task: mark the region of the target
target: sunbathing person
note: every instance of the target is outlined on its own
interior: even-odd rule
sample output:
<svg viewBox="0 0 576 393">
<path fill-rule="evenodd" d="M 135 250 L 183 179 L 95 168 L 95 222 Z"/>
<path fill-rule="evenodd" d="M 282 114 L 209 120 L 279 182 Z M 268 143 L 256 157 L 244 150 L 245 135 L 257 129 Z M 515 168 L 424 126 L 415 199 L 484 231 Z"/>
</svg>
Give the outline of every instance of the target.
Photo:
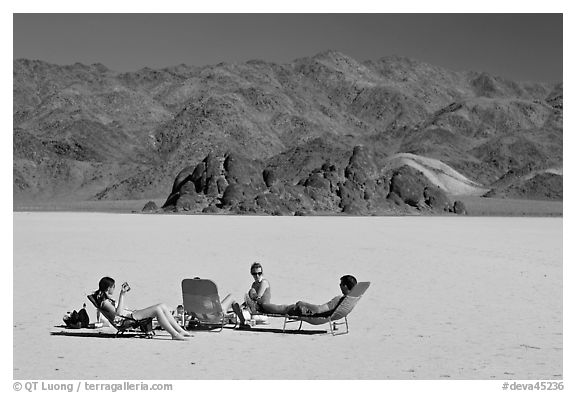
<svg viewBox="0 0 576 393">
<path fill-rule="evenodd" d="M 340 278 L 340 288 L 342 295 L 337 296 L 325 303 L 320 305 L 311 304 L 303 301 L 299 301 L 295 304 L 287 305 L 263 304 L 259 304 L 258 311 L 267 314 L 278 314 L 294 316 L 317 316 L 317 317 L 330 315 L 333 311 L 340 303 L 343 298 L 348 295 L 357 282 L 356 278 L 350 275 L 346 275 Z"/>
<path fill-rule="evenodd" d="M 252 300 L 258 304 L 270 303 L 271 299 L 271 289 L 270 284 L 268 280 L 263 278 L 263 269 L 261 263 L 256 262 L 251 265 L 250 272 L 254 280 L 248 293 L 246 297 Z"/>
<path fill-rule="evenodd" d="M 165 330 L 176 340 L 185 340 L 192 335 L 186 331 L 176 322 L 169 309 L 166 305 L 162 303 L 139 310 L 128 310 L 123 308 L 124 299 L 125 295 L 130 289 L 127 283 L 123 283 L 118 298 L 117 303 L 112 297 L 115 287 L 115 280 L 109 277 L 103 277 L 99 283 L 99 288 L 93 295 L 98 307 L 108 317 L 116 323 L 122 323 L 124 317 L 132 318 L 136 320 L 140 320 L 148 318 L 156 318 L 161 326 Z"/>
<path fill-rule="evenodd" d="M 255 262 L 251 265 L 250 272 L 254 280 L 249 291 L 245 296 L 245 302 L 242 308 L 236 301 L 231 304 L 233 310 L 239 319 L 241 325 L 244 325 L 246 318 L 251 318 L 251 314 L 256 313 L 261 305 L 270 303 L 271 299 L 271 289 L 270 284 L 267 280 L 263 278 L 263 267 L 259 262 Z"/>
</svg>

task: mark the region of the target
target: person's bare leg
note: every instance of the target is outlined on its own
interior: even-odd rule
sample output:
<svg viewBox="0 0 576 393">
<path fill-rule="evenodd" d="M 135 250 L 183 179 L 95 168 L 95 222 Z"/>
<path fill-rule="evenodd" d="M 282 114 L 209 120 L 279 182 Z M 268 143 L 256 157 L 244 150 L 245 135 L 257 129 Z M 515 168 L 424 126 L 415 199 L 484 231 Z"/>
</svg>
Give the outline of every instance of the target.
<svg viewBox="0 0 576 393">
<path fill-rule="evenodd" d="M 159 323 L 165 331 L 166 330 L 172 337 L 172 339 L 179 340 L 186 340 L 187 338 L 182 335 L 174 328 L 166 317 L 165 313 L 160 305 L 155 305 L 141 310 L 137 310 L 133 311 L 132 315 L 135 319 L 139 320 L 147 318 L 152 318 L 156 317 Z"/>
<path fill-rule="evenodd" d="M 237 302 L 233 302 L 232 305 L 233 312 L 235 313 L 241 326 L 245 325 L 245 319 L 243 314 L 242 309 L 238 303 Z"/>
<path fill-rule="evenodd" d="M 260 304 L 260 307 L 264 313 L 271 314 L 281 314 L 283 315 L 287 313 L 291 308 L 295 307 L 295 305 L 279 305 L 268 303 L 263 303 L 265 304 Z"/>
<path fill-rule="evenodd" d="M 158 305 L 161 309 L 165 316 L 167 320 L 176 331 L 180 334 L 187 337 L 192 337 L 193 335 L 187 331 L 182 328 L 174 318 L 170 310 L 166 304 L 162 303 Z"/>
<path fill-rule="evenodd" d="M 318 314 L 327 310 L 322 310 L 319 305 L 317 305 L 301 301 L 296 302 L 296 307 L 300 309 L 302 315 L 309 315 Z"/>
</svg>

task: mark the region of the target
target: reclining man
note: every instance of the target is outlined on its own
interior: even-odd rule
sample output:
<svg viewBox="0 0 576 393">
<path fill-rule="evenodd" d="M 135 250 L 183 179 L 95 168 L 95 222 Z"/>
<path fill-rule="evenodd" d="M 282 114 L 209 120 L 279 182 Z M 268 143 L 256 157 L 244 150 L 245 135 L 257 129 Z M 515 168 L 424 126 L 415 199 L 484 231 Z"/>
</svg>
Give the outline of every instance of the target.
<svg viewBox="0 0 576 393">
<path fill-rule="evenodd" d="M 340 278 L 340 289 L 342 294 L 335 297 L 326 303 L 319 305 L 312 304 L 302 301 L 289 305 L 278 305 L 267 303 L 257 304 L 255 309 L 259 312 L 269 314 L 278 314 L 294 316 L 317 316 L 315 317 L 329 316 L 340 303 L 346 295 L 348 295 L 357 282 L 356 278 L 351 275 L 346 275 Z"/>
</svg>

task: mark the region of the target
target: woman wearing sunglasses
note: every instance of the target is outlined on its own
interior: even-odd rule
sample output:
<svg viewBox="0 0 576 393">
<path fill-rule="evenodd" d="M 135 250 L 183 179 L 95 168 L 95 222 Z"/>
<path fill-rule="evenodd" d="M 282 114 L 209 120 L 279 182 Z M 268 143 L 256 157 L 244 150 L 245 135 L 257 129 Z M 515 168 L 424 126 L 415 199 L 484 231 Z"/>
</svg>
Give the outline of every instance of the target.
<svg viewBox="0 0 576 393">
<path fill-rule="evenodd" d="M 271 299 L 271 291 L 269 281 L 263 278 L 263 269 L 261 263 L 255 262 L 251 265 L 250 272 L 254 280 L 248 293 L 248 298 L 252 300 L 257 304 L 261 304 L 270 303 Z"/>
<path fill-rule="evenodd" d="M 255 262 L 251 265 L 250 272 L 254 280 L 249 291 L 245 297 L 245 304 L 247 308 L 243 310 L 238 303 L 232 303 L 232 307 L 239 319 L 243 326 L 246 318 L 262 309 L 260 305 L 270 303 L 271 299 L 271 288 L 269 282 L 263 276 L 263 269 L 261 263 Z M 248 311 L 246 316 L 245 316 L 243 312 Z"/>
</svg>

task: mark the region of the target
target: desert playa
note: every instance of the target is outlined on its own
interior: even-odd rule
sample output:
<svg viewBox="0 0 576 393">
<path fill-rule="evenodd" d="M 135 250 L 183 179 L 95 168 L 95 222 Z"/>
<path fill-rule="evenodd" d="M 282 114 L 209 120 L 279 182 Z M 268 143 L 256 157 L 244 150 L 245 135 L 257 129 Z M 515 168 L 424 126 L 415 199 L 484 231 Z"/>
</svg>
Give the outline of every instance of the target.
<svg viewBox="0 0 576 393">
<path fill-rule="evenodd" d="M 563 379 L 562 280 L 562 218 L 432 217 L 290 217 L 193 216 L 44 212 L 15 212 L 14 216 L 14 362 L 13 379 L 515 379 Z M 190 342 L 175 342 L 163 331 L 155 339 L 52 336 L 66 311 L 79 308 L 104 274 L 131 283 L 126 308 L 141 308 L 161 301 L 174 308 L 182 302 L 180 280 L 197 276 L 215 280 L 222 297 L 228 293 L 240 298 L 252 281 L 248 270 L 252 261 L 260 261 L 271 284 L 273 303 L 288 303 L 301 299 L 313 302 L 326 302 L 338 293 L 339 276 L 353 273 L 359 280 L 373 283 L 349 318 L 350 334 L 341 336 L 285 334 L 224 329 L 221 333 L 197 332 Z M 91 304 L 87 304 L 91 320 L 96 316 Z M 319 329 L 305 324 L 306 330 Z"/>
</svg>

